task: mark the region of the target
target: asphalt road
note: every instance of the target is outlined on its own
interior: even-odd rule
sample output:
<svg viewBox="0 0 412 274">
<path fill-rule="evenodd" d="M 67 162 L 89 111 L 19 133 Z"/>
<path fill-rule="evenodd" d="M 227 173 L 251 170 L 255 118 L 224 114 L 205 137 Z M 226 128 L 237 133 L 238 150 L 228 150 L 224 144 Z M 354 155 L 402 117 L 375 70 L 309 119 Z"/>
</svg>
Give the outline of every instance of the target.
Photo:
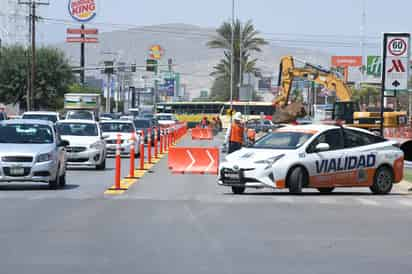
<svg viewBox="0 0 412 274">
<path fill-rule="evenodd" d="M 68 174 L 68 186 L 61 190 L 48 190 L 46 186 L 4 186 L 0 188 L 0 273 L 177 273 L 346 273 L 412 273 L 412 198 L 403 187 L 396 187 L 390 196 L 374 196 L 366 189 L 339 190 L 331 195 L 320 195 L 313 191 L 301 196 L 292 196 L 284 191 L 248 191 L 245 195 L 233 196 L 229 189 L 216 186 L 215 176 L 205 175 L 172 175 L 167 169 L 166 157 L 124 195 L 114 196 L 104 195 L 104 191 L 113 184 L 113 159 L 108 162 L 108 170 L 100 172 L 92 170 L 71 170 Z M 221 137 L 213 142 L 196 142 L 186 139 L 179 145 L 203 146 L 219 145 Z M 124 159 L 123 175 L 127 175 L 127 165 Z"/>
</svg>

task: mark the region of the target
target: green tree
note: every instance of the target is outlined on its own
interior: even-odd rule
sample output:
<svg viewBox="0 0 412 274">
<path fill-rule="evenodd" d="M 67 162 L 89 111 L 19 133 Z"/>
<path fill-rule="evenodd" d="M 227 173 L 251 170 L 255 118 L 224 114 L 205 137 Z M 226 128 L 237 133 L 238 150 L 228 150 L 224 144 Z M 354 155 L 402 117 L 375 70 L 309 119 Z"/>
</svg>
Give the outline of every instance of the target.
<svg viewBox="0 0 412 274">
<path fill-rule="evenodd" d="M 216 30 L 217 34 L 207 44 L 209 48 L 223 50 L 223 54 L 224 56 L 216 66 L 214 66 L 214 70 L 211 75 L 216 77 L 215 81 L 217 85 L 223 87 L 220 91 L 222 98 L 230 98 L 230 77 L 231 73 L 232 39 L 232 27 L 233 29 L 234 47 L 233 52 L 234 56 L 233 79 L 233 98 L 237 99 L 239 95 L 239 84 L 242 80 L 239 76 L 241 67 L 244 73 L 258 73 L 258 68 L 256 67 L 257 59 L 252 57 L 252 53 L 261 52 L 261 47 L 268 43 L 263 38 L 259 37 L 259 33 L 255 28 L 253 24 L 250 20 L 243 25 L 240 20 L 236 20 L 233 25 L 231 22 L 225 22 Z M 221 86 L 221 81 L 228 82 L 225 85 Z"/>
<path fill-rule="evenodd" d="M 33 104 L 35 109 L 60 109 L 63 104 L 64 93 L 68 92 L 69 86 L 73 83 L 75 79 L 68 61 L 64 55 L 60 50 L 52 48 L 39 48 L 36 52 L 36 79 L 33 94 Z M 15 104 L 19 103 L 22 108 L 26 108 L 26 96 L 29 68 L 28 57 L 31 53 L 24 48 L 19 46 L 6 47 L 1 49 L 0 68 L 0 101 L 7 104 Z"/>
<path fill-rule="evenodd" d="M 373 106 L 377 106 L 380 102 L 380 93 L 379 89 L 374 87 L 368 86 L 369 87 L 364 87 L 360 89 L 353 89 L 352 98 L 353 101 L 359 103 L 360 105 Z"/>
</svg>

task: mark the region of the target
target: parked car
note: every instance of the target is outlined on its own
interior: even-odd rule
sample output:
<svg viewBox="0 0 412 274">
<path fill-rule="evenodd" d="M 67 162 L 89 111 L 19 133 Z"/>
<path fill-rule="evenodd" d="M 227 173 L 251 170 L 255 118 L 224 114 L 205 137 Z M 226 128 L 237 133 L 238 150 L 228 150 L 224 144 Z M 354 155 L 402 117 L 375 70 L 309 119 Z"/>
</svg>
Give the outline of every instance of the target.
<svg viewBox="0 0 412 274">
<path fill-rule="evenodd" d="M 55 123 L 60 120 L 60 117 L 58 112 L 42 111 L 30 111 L 32 112 L 27 112 L 23 113 L 22 118 L 22 119 L 41 120 L 50 121 L 53 123 Z"/>
<path fill-rule="evenodd" d="M 100 126 L 104 136 L 106 137 L 106 144 L 107 154 L 112 155 L 116 154 L 116 148 L 117 136 L 120 135 L 121 143 L 120 150 L 121 154 L 130 154 L 130 147 L 133 143 L 131 140 L 134 135 L 135 137 L 135 154 L 139 156 L 140 150 L 140 137 L 136 133 L 136 129 L 134 125 L 133 121 L 127 120 L 113 120 L 109 121 L 101 121 Z"/>
<path fill-rule="evenodd" d="M 65 147 L 69 145 L 68 141 L 62 140 L 56 132 L 52 122 L 46 121 L 22 119 L 23 120 L 10 120 L 0 122 L 0 182 L 31 182 L 48 183 L 50 188 L 55 188 L 66 185 L 66 156 Z"/>
<path fill-rule="evenodd" d="M 106 144 L 103 137 L 98 123 L 94 121 L 82 120 L 65 120 L 57 123 L 57 130 L 62 139 L 69 141 L 70 145 L 66 148 L 67 152 L 67 162 L 69 166 L 92 166 L 99 170 L 104 170 L 106 167 Z"/>
</svg>

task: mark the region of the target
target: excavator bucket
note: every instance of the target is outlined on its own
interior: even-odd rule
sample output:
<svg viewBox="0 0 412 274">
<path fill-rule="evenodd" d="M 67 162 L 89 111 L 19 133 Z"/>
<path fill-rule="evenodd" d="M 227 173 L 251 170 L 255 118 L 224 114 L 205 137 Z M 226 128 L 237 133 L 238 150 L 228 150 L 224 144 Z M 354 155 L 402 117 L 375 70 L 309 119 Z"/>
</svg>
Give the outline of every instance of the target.
<svg viewBox="0 0 412 274">
<path fill-rule="evenodd" d="M 298 118 L 300 118 L 305 117 L 307 113 L 306 112 L 304 107 L 302 103 L 298 102 L 296 102 L 288 105 L 284 107 L 277 107 L 275 112 L 273 116 L 272 117 L 272 121 L 275 123 L 290 123 L 294 121 Z"/>
</svg>

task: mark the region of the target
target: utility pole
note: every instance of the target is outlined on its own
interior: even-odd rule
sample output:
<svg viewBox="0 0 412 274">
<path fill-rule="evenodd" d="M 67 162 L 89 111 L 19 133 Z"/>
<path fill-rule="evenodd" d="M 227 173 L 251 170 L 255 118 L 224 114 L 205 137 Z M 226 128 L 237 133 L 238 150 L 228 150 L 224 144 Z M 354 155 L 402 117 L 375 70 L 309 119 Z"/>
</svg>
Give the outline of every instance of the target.
<svg viewBox="0 0 412 274">
<path fill-rule="evenodd" d="M 85 31 L 85 26 L 83 23 L 81 26 L 82 33 L 81 34 L 81 38 L 83 42 L 82 41 L 80 45 L 81 49 L 80 60 L 80 66 L 84 69 L 80 71 L 80 82 L 83 87 L 85 86 L 85 69 L 84 71 L 85 65 L 85 45 L 84 40 L 85 36 L 84 29 Z"/>
<path fill-rule="evenodd" d="M 32 100 L 34 93 L 35 88 L 36 70 L 36 18 L 37 20 L 36 13 L 36 7 L 42 5 L 49 5 L 49 1 L 32 0 L 28 1 L 19 0 L 17 4 L 26 5 L 30 5 L 30 18 L 31 46 L 31 65 L 30 82 L 29 87 L 26 94 L 27 110 L 30 111 L 33 106 L 33 100 Z"/>
<path fill-rule="evenodd" d="M 232 0 L 232 18 L 231 37 L 231 53 L 230 76 L 230 105 L 231 111 L 233 108 L 233 95 L 234 69 L 234 36 L 235 18 L 234 20 L 235 14 L 235 0 Z M 231 116 L 230 115 L 232 121 L 232 114 Z"/>
</svg>

